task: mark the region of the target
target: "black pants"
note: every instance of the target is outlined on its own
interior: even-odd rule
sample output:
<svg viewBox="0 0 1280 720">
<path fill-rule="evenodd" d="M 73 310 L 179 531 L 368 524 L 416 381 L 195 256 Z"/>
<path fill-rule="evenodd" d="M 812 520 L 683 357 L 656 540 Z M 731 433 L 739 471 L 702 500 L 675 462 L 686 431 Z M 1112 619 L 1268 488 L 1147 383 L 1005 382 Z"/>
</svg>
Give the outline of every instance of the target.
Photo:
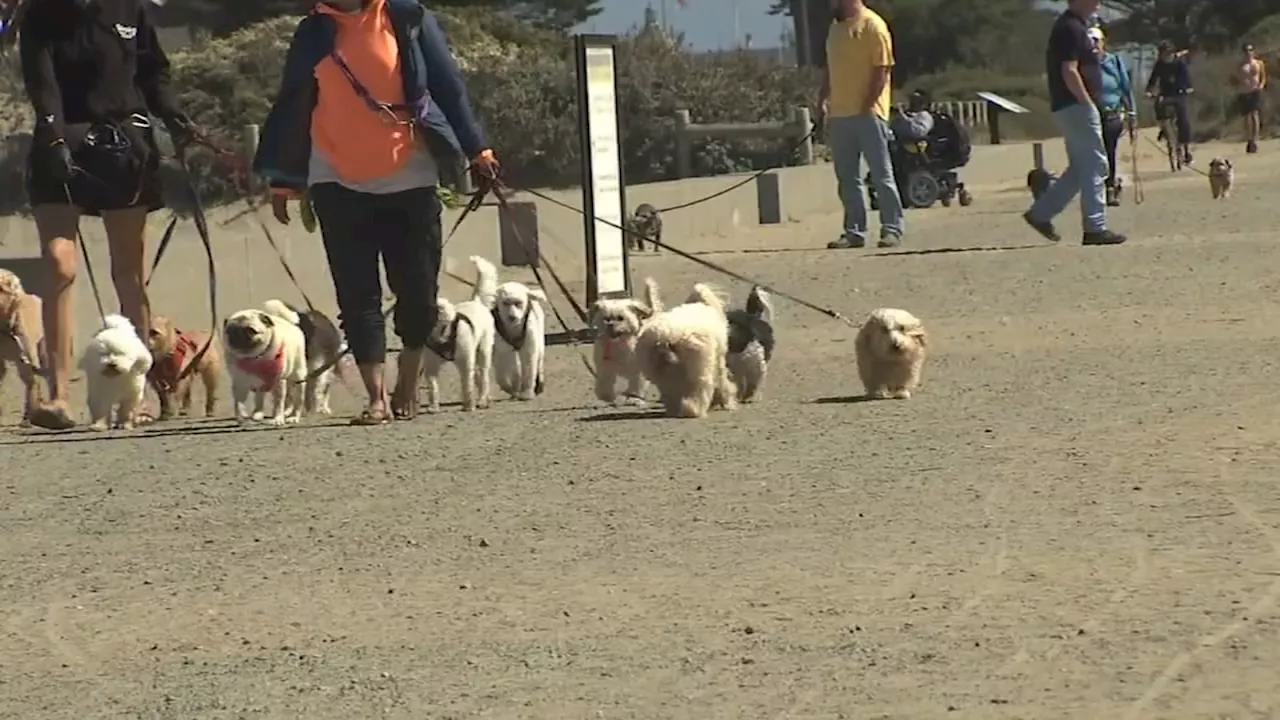
<svg viewBox="0 0 1280 720">
<path fill-rule="evenodd" d="M 391 290 L 395 296 L 394 331 L 408 350 L 424 349 L 437 319 L 438 276 L 442 251 L 441 204 L 434 187 L 420 188 L 389 194 L 364 194 L 332 182 L 311 186 L 310 194 L 320 227 L 340 311 L 340 322 L 356 363 L 362 365 L 384 362 L 387 353 L 379 265 L 381 258 Z"/>
<path fill-rule="evenodd" d="M 1104 113 L 1102 120 L 1102 133 L 1108 161 L 1108 174 L 1106 182 L 1107 187 L 1115 188 L 1118 167 L 1117 152 L 1120 139 L 1124 133 L 1125 127 L 1123 116 L 1117 113 Z"/>
<path fill-rule="evenodd" d="M 1169 112 L 1173 113 L 1178 125 L 1178 134 L 1177 141 L 1179 145 L 1190 147 L 1192 133 L 1188 105 L 1188 97 L 1183 95 L 1161 98 L 1156 104 L 1157 121 L 1162 121 L 1166 118 Z"/>
</svg>

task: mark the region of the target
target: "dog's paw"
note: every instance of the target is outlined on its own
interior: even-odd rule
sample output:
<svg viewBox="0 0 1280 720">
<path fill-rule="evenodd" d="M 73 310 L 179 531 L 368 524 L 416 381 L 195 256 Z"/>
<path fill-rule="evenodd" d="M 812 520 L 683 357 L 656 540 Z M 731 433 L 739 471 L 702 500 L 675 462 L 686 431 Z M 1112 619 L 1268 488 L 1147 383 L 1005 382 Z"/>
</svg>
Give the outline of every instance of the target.
<svg viewBox="0 0 1280 720">
<path fill-rule="evenodd" d="M 290 415 L 285 418 L 284 421 L 285 424 L 296 425 L 300 423 L 301 417 L 297 415 Z"/>
<path fill-rule="evenodd" d="M 93 422 L 88 427 L 89 430 L 97 432 L 103 432 L 109 430 L 109 424 L 105 419 Z"/>
<path fill-rule="evenodd" d="M 127 421 L 117 426 L 122 430 L 132 430 L 136 427 L 134 421 Z"/>
<path fill-rule="evenodd" d="M 530 401 L 534 400 L 536 396 L 534 392 L 532 390 L 528 391 L 523 391 L 518 393 L 514 395 L 514 399 L 521 401 Z"/>
<path fill-rule="evenodd" d="M 900 389 L 894 392 L 889 396 L 894 399 L 910 399 L 912 394 L 910 390 L 904 389 Z"/>
<path fill-rule="evenodd" d="M 648 403 L 645 398 L 635 395 L 625 395 L 615 400 L 613 404 L 618 407 L 647 407 Z"/>
<path fill-rule="evenodd" d="M 286 425 L 286 418 L 274 416 L 266 420 L 266 424 L 275 427 L 280 427 Z"/>
<path fill-rule="evenodd" d="M 251 415 L 251 419 L 256 422 L 260 422 L 264 420 L 266 416 L 264 412 L 260 411 L 256 411 Z"/>
</svg>

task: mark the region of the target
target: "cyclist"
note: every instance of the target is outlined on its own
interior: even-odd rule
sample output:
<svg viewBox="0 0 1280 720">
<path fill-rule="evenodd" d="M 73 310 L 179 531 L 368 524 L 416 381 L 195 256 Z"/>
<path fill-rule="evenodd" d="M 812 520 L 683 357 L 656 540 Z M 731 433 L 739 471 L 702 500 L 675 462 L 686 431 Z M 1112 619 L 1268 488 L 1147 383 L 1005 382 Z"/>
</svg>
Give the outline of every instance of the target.
<svg viewBox="0 0 1280 720">
<path fill-rule="evenodd" d="M 1193 92 L 1187 58 L 1188 50 L 1175 50 L 1172 44 L 1166 41 L 1159 45 L 1159 57 L 1152 69 L 1146 88 L 1146 96 L 1155 99 L 1157 120 L 1163 122 L 1168 112 L 1173 112 L 1178 126 L 1176 143 L 1184 164 L 1190 165 L 1193 160 L 1190 150 L 1191 138 L 1191 128 L 1186 96 Z"/>
</svg>

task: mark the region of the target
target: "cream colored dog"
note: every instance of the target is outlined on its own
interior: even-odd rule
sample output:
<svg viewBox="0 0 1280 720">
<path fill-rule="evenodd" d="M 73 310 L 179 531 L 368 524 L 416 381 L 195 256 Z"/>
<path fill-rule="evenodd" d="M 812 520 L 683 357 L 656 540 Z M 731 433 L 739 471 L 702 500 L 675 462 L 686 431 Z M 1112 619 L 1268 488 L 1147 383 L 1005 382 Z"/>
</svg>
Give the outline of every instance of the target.
<svg viewBox="0 0 1280 720">
<path fill-rule="evenodd" d="M 304 384 L 308 375 L 304 333 L 301 328 L 299 315 L 280 300 L 268 300 L 262 308 L 238 311 L 226 319 L 222 332 L 228 373 L 231 379 L 235 416 L 240 423 L 264 419 L 265 397 L 269 392 L 273 401 L 273 415 L 267 420 L 269 424 L 279 426 L 298 423 L 302 416 Z M 252 393 L 255 401 L 253 413 L 249 414 L 247 403 Z"/>
<path fill-rule="evenodd" d="M 545 391 L 546 315 L 547 296 L 542 290 L 530 288 L 520 282 L 507 282 L 498 286 L 495 295 L 495 305 L 492 310 L 498 340 L 495 344 L 494 358 L 496 379 L 500 388 L 514 399 L 528 402 Z"/>
<path fill-rule="evenodd" d="M 26 424 L 31 412 L 41 403 L 42 394 L 39 376 L 44 367 L 44 339 L 42 315 L 42 301 L 38 296 L 26 292 L 18 276 L 9 270 L 0 269 L 0 385 L 6 376 L 8 364 L 13 364 L 25 389 L 23 419 Z"/>
<path fill-rule="evenodd" d="M 855 346 L 857 366 L 867 397 L 877 399 L 892 398 L 909 399 L 920 382 L 921 371 L 927 355 L 927 336 L 920 320 L 904 309 L 880 308 L 871 313 L 857 334 Z"/>
<path fill-rule="evenodd" d="M 1210 162 L 1208 176 L 1212 197 L 1216 200 L 1229 198 L 1234 182 L 1234 171 L 1232 163 L 1227 158 L 1215 157 Z"/>
<path fill-rule="evenodd" d="M 637 337 L 646 323 L 663 309 L 657 283 L 651 278 L 645 278 L 645 297 L 643 301 L 634 298 L 600 299 L 593 304 L 590 314 L 590 324 L 595 333 L 593 356 L 596 370 L 595 394 L 602 402 L 644 405 L 645 380 L 636 352 Z M 617 385 L 620 379 L 626 382 L 624 394 L 619 398 Z"/>
<path fill-rule="evenodd" d="M 477 270 L 477 278 L 471 298 L 455 305 L 443 297 L 439 298 L 436 327 L 428 343 L 429 352 L 423 354 L 422 374 L 426 382 L 427 412 L 439 412 L 439 374 L 446 363 L 453 363 L 458 370 L 461 387 L 462 410 L 469 411 L 488 408 L 491 404 L 492 370 L 496 336 L 496 328 L 493 312 L 496 305 L 497 271 L 492 263 L 480 256 L 470 256 L 471 261 Z"/>
<path fill-rule="evenodd" d="M 702 418 L 713 408 L 732 410 L 737 406 L 737 392 L 726 365 L 726 355 L 729 349 L 728 326 L 724 301 L 707 285 L 697 283 L 686 302 L 654 316 L 642 329 L 636 341 L 635 352 L 644 377 L 658 389 L 666 414 L 671 417 Z"/>
</svg>

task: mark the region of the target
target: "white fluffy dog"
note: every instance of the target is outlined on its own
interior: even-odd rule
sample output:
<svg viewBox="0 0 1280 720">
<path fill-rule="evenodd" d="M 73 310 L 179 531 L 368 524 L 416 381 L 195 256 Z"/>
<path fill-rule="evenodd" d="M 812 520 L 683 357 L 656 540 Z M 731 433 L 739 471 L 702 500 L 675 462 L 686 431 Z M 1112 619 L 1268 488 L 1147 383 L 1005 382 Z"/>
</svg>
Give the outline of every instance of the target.
<svg viewBox="0 0 1280 720">
<path fill-rule="evenodd" d="M 261 308 L 238 311 L 227 318 L 222 331 L 227 367 L 231 380 L 235 418 L 244 425 L 250 418 L 247 405 L 251 393 L 255 402 L 252 419 L 261 421 L 264 417 L 265 396 L 270 392 L 273 402 L 273 413 L 267 423 L 278 426 L 300 422 L 303 408 L 303 391 L 307 376 L 306 340 L 298 313 L 280 300 L 268 300 Z"/>
<path fill-rule="evenodd" d="M 545 391 L 546 311 L 547 297 L 543 291 L 532 289 L 519 282 L 508 282 L 497 286 L 495 305 L 492 311 L 497 337 L 494 362 L 497 385 L 514 399 L 528 401 Z"/>
<path fill-rule="evenodd" d="M 928 342 L 924 327 L 920 320 L 905 310 L 881 307 L 871 313 L 857 334 L 855 345 L 857 367 L 868 398 L 879 399 L 889 398 L 908 399 L 919 384 L 923 365 L 926 359 Z"/>
<path fill-rule="evenodd" d="M 637 339 L 635 352 L 644 375 L 659 391 L 666 414 L 671 417 L 702 418 L 711 408 L 733 409 L 737 406 L 736 389 L 727 369 L 728 327 L 724 301 L 706 285 L 697 283 L 686 302 L 656 315 L 642 329 Z"/>
<path fill-rule="evenodd" d="M 149 371 L 153 362 L 150 350 L 138 335 L 134 326 L 126 317 L 112 314 L 104 318 L 104 327 L 94 335 L 82 358 L 81 367 L 86 376 L 91 430 L 106 430 L 111 427 L 130 429 L 134 427 L 135 413 L 143 401 Z"/>
<path fill-rule="evenodd" d="M 657 283 L 651 278 L 645 278 L 645 297 L 643 302 L 634 298 L 602 299 L 592 304 L 590 324 L 595 331 L 594 348 L 594 365 L 596 369 L 595 393 L 599 400 L 609 403 L 618 403 L 617 385 L 620 378 L 627 382 L 622 400 L 633 405 L 644 405 L 645 380 L 636 352 L 637 338 L 645 324 L 656 314 L 663 310 Z"/>
<path fill-rule="evenodd" d="M 491 377 L 496 331 L 493 313 L 496 304 L 497 272 L 494 264 L 478 256 L 471 256 L 470 260 L 477 269 L 477 278 L 471 299 L 455 305 L 443 297 L 438 299 L 438 315 L 435 329 L 428 344 L 430 352 L 424 353 L 422 370 L 427 386 L 428 412 L 439 412 L 439 376 L 444 364 L 452 362 L 459 372 L 463 411 L 487 408 L 491 403 Z"/>
</svg>

